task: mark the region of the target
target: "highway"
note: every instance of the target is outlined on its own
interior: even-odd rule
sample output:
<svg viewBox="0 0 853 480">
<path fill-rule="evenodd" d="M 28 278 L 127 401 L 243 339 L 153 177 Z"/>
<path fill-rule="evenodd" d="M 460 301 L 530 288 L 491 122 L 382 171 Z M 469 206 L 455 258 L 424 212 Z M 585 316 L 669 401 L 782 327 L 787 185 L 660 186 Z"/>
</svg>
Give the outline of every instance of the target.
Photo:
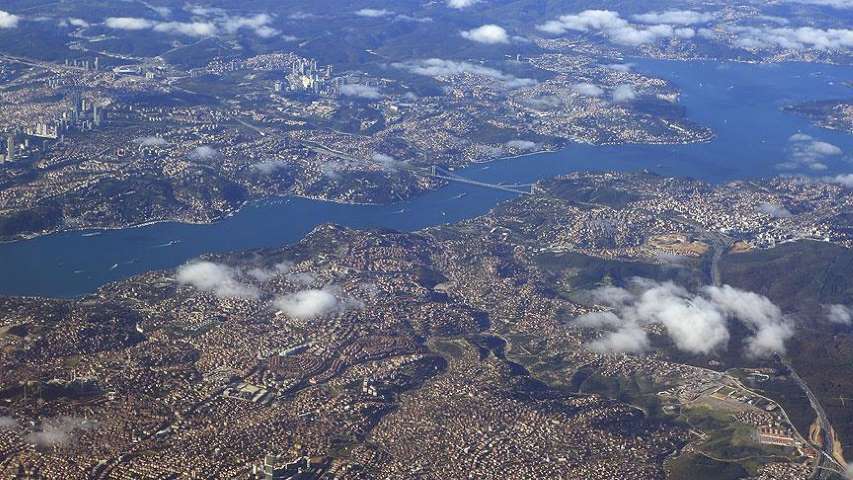
<svg viewBox="0 0 853 480">
<path fill-rule="evenodd" d="M 818 423 L 821 431 L 821 440 L 822 446 L 814 445 L 815 449 L 819 451 L 820 454 L 815 464 L 811 477 L 813 479 L 836 479 L 840 475 L 843 479 L 846 475 L 846 466 L 839 464 L 833 456 L 834 437 L 832 427 L 824 410 L 819 400 L 806 383 L 799 375 L 787 359 L 777 356 L 778 360 L 787 367 L 790 372 L 791 378 L 797 383 L 807 396 L 811 405 L 817 416 Z"/>
</svg>

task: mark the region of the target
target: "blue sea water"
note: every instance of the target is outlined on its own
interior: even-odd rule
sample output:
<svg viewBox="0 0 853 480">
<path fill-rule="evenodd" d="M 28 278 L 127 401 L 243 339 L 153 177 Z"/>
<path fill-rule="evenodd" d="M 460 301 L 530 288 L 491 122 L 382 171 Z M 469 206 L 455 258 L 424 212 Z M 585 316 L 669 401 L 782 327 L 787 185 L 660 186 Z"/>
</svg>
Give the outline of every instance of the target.
<svg viewBox="0 0 853 480">
<path fill-rule="evenodd" d="M 820 177 L 852 172 L 853 135 L 814 127 L 801 117 L 780 110 L 785 105 L 810 100 L 851 98 L 853 90 L 843 83 L 853 78 L 853 67 L 796 63 L 769 65 L 707 62 L 683 62 L 636 60 L 636 70 L 670 80 L 682 91 L 680 101 L 691 119 L 714 130 L 717 136 L 711 143 L 687 145 L 629 145 L 598 147 L 576 144 L 558 152 L 544 153 L 473 166 L 458 172 L 465 177 L 491 183 L 525 183 L 578 170 L 651 170 L 663 175 L 688 176 L 714 182 L 797 173 Z M 381 227 L 411 231 L 434 225 L 458 221 L 485 213 L 498 202 L 512 198 L 514 194 L 456 183 L 412 200 L 384 206 L 356 206 L 294 198 L 255 202 L 231 217 L 212 225 L 164 223 L 111 231 L 68 232 L 0 245 L 0 294 L 13 295 L 71 297 L 92 292 L 104 284 L 147 271 L 174 267 L 205 252 L 219 252 L 278 246 L 297 241 L 319 224 L 334 223 L 360 228 Z M 792 159 L 791 135 L 801 132 L 841 148 L 846 153 L 825 158 L 826 171 L 808 169 L 780 170 L 778 166 Z"/>
</svg>

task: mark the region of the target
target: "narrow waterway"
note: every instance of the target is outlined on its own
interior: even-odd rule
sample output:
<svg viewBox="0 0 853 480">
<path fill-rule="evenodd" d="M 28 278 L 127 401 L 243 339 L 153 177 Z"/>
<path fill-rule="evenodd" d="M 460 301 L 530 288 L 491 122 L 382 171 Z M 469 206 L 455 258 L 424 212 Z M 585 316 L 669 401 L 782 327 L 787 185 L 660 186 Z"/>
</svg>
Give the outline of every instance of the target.
<svg viewBox="0 0 853 480">
<path fill-rule="evenodd" d="M 714 182 L 791 173 L 826 175 L 853 172 L 848 152 L 853 152 L 853 135 L 813 127 L 801 117 L 780 111 L 782 106 L 800 101 L 851 97 L 853 91 L 842 82 L 853 77 L 853 67 L 806 64 L 761 65 L 705 62 L 675 62 L 640 60 L 635 69 L 673 81 L 683 93 L 680 101 L 693 121 L 712 127 L 718 136 L 711 143 L 690 145 L 630 145 L 599 147 L 575 144 L 559 152 L 537 154 L 473 166 L 456 173 L 483 182 L 525 183 L 578 170 L 651 170 L 664 175 L 688 176 Z M 480 215 L 514 194 L 461 184 L 455 184 L 409 201 L 384 206 L 356 206 L 294 198 L 278 199 L 254 203 L 233 216 L 212 225 L 161 223 L 135 228 L 106 231 L 61 233 L 19 242 L 0 244 L 0 294 L 70 297 L 91 292 L 106 283 L 151 270 L 174 267 L 205 252 L 218 252 L 276 246 L 297 241 L 319 224 L 334 223 L 360 228 L 381 227 L 410 231 Z M 790 159 L 793 153 L 789 137 L 798 131 L 838 146 L 846 153 L 825 158 L 826 171 L 780 170 L 778 165 Z"/>
</svg>

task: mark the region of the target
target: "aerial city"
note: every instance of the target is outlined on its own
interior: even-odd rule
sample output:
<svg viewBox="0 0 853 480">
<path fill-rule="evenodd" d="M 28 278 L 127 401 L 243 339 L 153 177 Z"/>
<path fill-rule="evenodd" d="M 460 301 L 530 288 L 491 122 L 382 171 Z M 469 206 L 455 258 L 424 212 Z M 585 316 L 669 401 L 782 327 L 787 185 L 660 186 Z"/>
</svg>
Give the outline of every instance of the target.
<svg viewBox="0 0 853 480">
<path fill-rule="evenodd" d="M 0 479 L 304 479 L 853 480 L 853 0 L 0 0 Z"/>
</svg>

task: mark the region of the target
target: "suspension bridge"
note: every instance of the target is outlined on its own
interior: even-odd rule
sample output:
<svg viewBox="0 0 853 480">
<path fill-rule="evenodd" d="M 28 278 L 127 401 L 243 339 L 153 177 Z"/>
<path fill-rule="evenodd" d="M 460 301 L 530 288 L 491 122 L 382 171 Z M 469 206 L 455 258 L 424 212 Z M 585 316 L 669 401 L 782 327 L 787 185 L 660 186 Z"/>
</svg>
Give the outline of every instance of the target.
<svg viewBox="0 0 853 480">
<path fill-rule="evenodd" d="M 519 183 L 508 184 L 502 183 L 492 183 L 474 180 L 458 175 L 451 171 L 437 165 L 432 165 L 428 167 L 413 166 L 407 162 L 400 161 L 395 163 L 393 168 L 406 171 L 418 176 L 439 179 L 451 182 L 461 183 L 475 186 L 503 191 L 521 195 L 530 195 L 534 194 L 535 184 Z M 308 148 L 320 154 L 336 157 L 351 162 L 364 163 L 368 161 L 352 155 L 339 151 L 318 143 L 309 141 L 304 141 Z"/>
<path fill-rule="evenodd" d="M 425 176 L 433 178 L 442 179 L 447 181 L 472 185 L 480 187 L 494 189 L 522 195 L 533 195 L 535 184 L 517 184 L 491 183 L 474 180 L 463 177 L 435 165 L 432 165 Z"/>
</svg>

